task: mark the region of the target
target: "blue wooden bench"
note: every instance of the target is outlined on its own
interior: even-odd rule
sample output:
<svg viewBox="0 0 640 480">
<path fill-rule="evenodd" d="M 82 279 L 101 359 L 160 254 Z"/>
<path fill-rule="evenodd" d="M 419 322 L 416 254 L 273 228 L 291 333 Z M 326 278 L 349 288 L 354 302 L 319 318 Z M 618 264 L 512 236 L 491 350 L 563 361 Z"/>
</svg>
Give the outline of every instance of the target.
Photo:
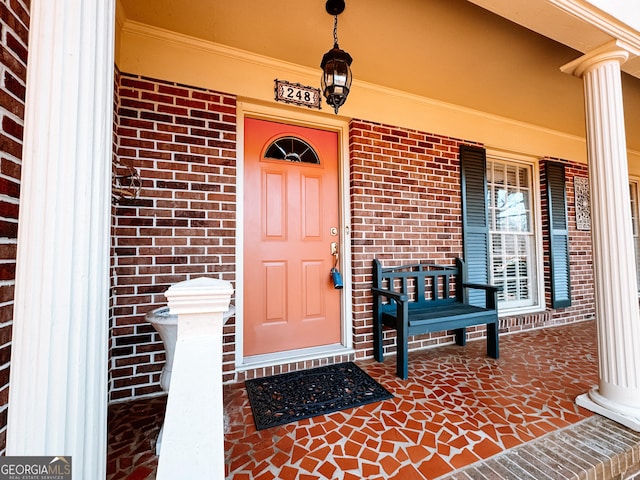
<svg viewBox="0 0 640 480">
<path fill-rule="evenodd" d="M 464 261 L 457 257 L 455 265 L 448 266 L 429 264 L 417 264 L 388 267 L 383 267 L 377 259 L 373 261 L 374 357 L 379 361 L 383 361 L 383 325 L 397 330 L 397 375 L 405 380 L 408 376 L 408 338 L 415 335 L 439 331 L 454 330 L 457 345 L 466 345 L 466 327 L 482 324 L 487 324 L 487 355 L 497 359 L 499 354 L 497 298 L 498 288 L 493 286 L 466 282 L 466 267 Z M 469 303 L 470 290 L 480 291 L 480 299 L 477 293 L 472 295 L 473 305 Z"/>
</svg>

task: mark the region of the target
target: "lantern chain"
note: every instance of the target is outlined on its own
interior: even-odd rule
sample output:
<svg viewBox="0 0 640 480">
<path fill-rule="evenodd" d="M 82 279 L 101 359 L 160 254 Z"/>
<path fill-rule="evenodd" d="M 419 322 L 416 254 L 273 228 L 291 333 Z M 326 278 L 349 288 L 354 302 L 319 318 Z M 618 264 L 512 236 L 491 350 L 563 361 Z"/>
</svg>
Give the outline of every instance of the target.
<svg viewBox="0 0 640 480">
<path fill-rule="evenodd" d="M 334 40 L 334 47 L 338 47 L 338 37 L 337 33 L 338 23 L 338 17 L 336 14 L 334 17 L 334 28 L 333 32 Z"/>
</svg>

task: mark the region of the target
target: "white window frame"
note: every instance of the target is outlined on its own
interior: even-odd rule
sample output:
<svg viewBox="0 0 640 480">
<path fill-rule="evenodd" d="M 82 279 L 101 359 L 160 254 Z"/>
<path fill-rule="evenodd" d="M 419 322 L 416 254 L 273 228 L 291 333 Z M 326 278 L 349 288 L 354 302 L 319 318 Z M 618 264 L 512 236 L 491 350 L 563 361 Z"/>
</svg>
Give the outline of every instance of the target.
<svg viewBox="0 0 640 480">
<path fill-rule="evenodd" d="M 518 314 L 523 314 L 541 311 L 545 309 L 545 295 L 543 249 L 540 182 L 539 159 L 517 154 L 496 152 L 487 150 L 487 161 L 504 163 L 529 169 L 531 176 L 531 186 L 530 190 L 531 200 L 531 221 L 533 232 L 533 246 L 535 259 L 531 266 L 534 270 L 533 274 L 532 285 L 535 290 L 533 294 L 533 303 L 525 305 L 511 305 L 499 300 L 498 310 L 500 317 Z M 493 280 L 493 245 L 490 245 L 490 263 L 489 278 L 491 284 Z M 487 188 L 490 178 L 486 178 Z M 490 243 L 492 237 L 490 228 Z"/>
</svg>

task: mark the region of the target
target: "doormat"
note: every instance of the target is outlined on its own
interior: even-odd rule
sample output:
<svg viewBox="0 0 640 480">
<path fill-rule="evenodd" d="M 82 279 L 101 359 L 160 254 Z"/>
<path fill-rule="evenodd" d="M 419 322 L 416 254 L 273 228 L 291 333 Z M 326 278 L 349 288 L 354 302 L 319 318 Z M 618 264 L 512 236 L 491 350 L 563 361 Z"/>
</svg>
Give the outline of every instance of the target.
<svg viewBox="0 0 640 480">
<path fill-rule="evenodd" d="M 392 394 L 352 362 L 346 362 L 297 372 L 293 372 L 245 381 L 256 429 L 260 430 L 304 419 L 392 398 Z"/>
</svg>

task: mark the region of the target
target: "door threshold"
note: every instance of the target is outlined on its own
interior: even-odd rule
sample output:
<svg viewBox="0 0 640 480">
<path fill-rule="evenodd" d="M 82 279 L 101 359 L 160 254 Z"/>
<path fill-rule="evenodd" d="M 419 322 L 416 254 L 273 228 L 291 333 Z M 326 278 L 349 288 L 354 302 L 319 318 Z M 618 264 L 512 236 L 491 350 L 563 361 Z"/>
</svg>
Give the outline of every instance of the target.
<svg viewBox="0 0 640 480">
<path fill-rule="evenodd" d="M 266 354 L 244 357 L 243 362 L 237 366 L 237 371 L 244 371 L 257 368 L 270 367 L 285 364 L 313 360 L 323 358 L 333 357 L 339 355 L 348 355 L 356 353 L 354 349 L 348 348 L 341 344 L 334 344 L 316 347 Z"/>
</svg>

